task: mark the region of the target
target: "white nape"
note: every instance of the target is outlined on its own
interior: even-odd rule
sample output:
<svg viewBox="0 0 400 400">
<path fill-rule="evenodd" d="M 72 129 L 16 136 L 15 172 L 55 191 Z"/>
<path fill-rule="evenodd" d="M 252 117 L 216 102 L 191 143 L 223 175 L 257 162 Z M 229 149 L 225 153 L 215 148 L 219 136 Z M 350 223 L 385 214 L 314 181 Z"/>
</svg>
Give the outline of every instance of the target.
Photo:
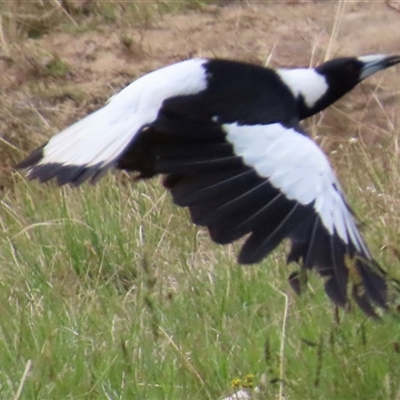
<svg viewBox="0 0 400 400">
<path fill-rule="evenodd" d="M 295 98 L 302 96 L 306 105 L 311 109 L 322 96 L 327 92 L 329 87 L 327 82 L 323 75 L 320 74 L 313 69 L 303 68 L 299 68 L 297 69 L 277 69 L 276 72 L 291 91 Z"/>
</svg>

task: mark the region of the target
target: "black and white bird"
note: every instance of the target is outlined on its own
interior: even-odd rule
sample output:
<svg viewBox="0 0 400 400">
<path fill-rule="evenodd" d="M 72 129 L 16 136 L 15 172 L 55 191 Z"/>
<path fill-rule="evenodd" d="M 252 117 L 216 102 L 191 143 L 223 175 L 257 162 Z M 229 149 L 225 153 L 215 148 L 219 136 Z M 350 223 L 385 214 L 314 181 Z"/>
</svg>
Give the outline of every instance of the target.
<svg viewBox="0 0 400 400">
<path fill-rule="evenodd" d="M 368 315 L 375 316 L 375 308 L 387 308 L 387 285 L 385 275 L 375 262 L 360 233 L 338 182 L 326 156 L 301 127 L 300 121 L 323 110 L 348 92 L 364 79 L 376 72 L 400 63 L 400 56 L 371 55 L 355 58 L 339 58 L 326 62 L 315 68 L 272 69 L 236 61 L 216 59 L 190 59 L 156 70 L 136 80 L 112 98 L 107 105 L 60 132 L 18 165 L 28 169 L 28 178 L 45 181 L 56 178 L 59 184 L 78 185 L 87 180 L 94 182 L 111 167 L 136 172 L 138 180 L 164 174 L 164 184 L 178 206 L 187 207 L 194 223 L 208 228 L 212 240 L 220 244 L 227 244 L 247 236 L 238 257 L 238 263 L 247 264 L 260 262 L 286 237 L 292 243 L 287 262 L 297 262 L 306 270 L 315 268 L 325 280 L 325 290 L 336 305 L 346 306 L 349 293 Z"/>
</svg>

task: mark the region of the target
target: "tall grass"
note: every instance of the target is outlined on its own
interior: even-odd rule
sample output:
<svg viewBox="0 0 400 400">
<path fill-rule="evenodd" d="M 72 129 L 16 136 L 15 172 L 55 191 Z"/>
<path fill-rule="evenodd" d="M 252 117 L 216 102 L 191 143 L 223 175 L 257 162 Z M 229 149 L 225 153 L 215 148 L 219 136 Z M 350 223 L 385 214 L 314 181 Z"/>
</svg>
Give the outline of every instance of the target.
<svg viewBox="0 0 400 400">
<path fill-rule="evenodd" d="M 400 395 L 400 333 L 397 320 L 387 315 L 380 324 L 367 319 L 357 310 L 347 313 L 339 312 L 339 323 L 334 309 L 324 295 L 321 280 L 312 275 L 308 292 L 301 298 L 292 296 L 286 278 L 295 266 L 286 267 L 283 248 L 261 264 L 250 267 L 240 267 L 235 262 L 235 248 L 213 245 L 203 230 L 197 230 L 189 223 L 185 210 L 177 210 L 156 182 L 133 184 L 124 176 L 118 178 L 110 176 L 94 187 L 88 185 L 76 190 L 16 180 L 15 191 L 1 201 L 0 264 L 0 308 L 1 398 L 46 399 L 62 398 L 125 399 L 217 399 L 231 391 L 230 381 L 253 373 L 260 392 L 254 394 L 255 398 L 330 399 L 397 399 Z M 375 230 L 380 238 L 383 228 L 378 220 L 368 232 L 371 237 Z M 365 180 L 370 171 L 365 171 L 357 178 Z M 363 208 L 363 201 L 358 201 L 355 208 Z M 360 155 L 361 148 L 352 149 Z"/>
<path fill-rule="evenodd" d="M 17 175 L 10 191 L 0 199 L 0 399 L 152 399 L 190 400 L 219 399 L 232 392 L 232 380 L 239 386 L 252 374 L 258 391 L 252 391 L 254 399 L 372 399 L 400 399 L 400 322 L 392 315 L 384 316 L 381 322 L 369 320 L 356 308 L 346 312 L 335 310 L 324 294 L 322 281 L 314 275 L 310 276 L 308 291 L 301 297 L 294 296 L 286 279 L 296 266 L 285 266 L 285 244 L 259 265 L 243 267 L 236 264 L 235 258 L 239 245 L 223 247 L 213 244 L 205 231 L 192 226 L 185 210 L 177 209 L 157 181 L 132 183 L 127 175 L 107 176 L 96 186 L 85 185 L 77 189 L 27 182 Z M 390 115 L 382 115 L 384 128 L 362 124 L 352 140 L 330 132 L 322 121 L 318 127 L 322 144 L 334 162 L 353 209 L 360 216 L 366 239 L 379 262 L 397 278 L 399 262 L 398 237 L 400 222 L 397 199 L 400 188 L 397 134 L 400 121 Z M 142 23 L 154 14 L 154 4 L 163 12 L 179 5 L 166 1 L 154 3 L 132 2 L 113 7 L 111 1 L 67 2 L 30 2 L 33 16 L 43 3 L 58 19 L 40 19 L 46 29 L 62 26 L 67 30 L 90 29 L 90 19 L 119 21 L 122 5 L 142 16 Z M 35 25 L 35 32 L 21 13 L 15 20 L 17 2 L 2 5 L 2 49 L 7 49 L 13 34 L 22 37 L 43 32 L 43 25 Z M 378 134 L 379 140 L 366 144 L 362 138 L 366 134 Z M 73 7 L 88 3 L 89 12 Z M 367 101 L 378 101 L 376 96 Z"/>
</svg>

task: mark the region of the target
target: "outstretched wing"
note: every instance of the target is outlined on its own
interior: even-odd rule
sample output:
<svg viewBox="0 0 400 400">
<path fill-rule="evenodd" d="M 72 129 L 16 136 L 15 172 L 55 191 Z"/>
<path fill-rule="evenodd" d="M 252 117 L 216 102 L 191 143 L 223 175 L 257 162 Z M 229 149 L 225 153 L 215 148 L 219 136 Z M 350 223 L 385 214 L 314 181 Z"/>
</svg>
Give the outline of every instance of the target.
<svg viewBox="0 0 400 400">
<path fill-rule="evenodd" d="M 326 280 L 325 289 L 330 298 L 337 304 L 343 307 L 346 303 L 351 282 L 353 296 L 366 313 L 375 316 L 372 304 L 386 307 L 386 286 L 384 275 L 374 262 L 355 223 L 353 216 L 345 200 L 339 184 L 324 153 L 297 125 L 288 126 L 278 123 L 263 125 L 241 125 L 237 123 L 220 124 L 225 140 L 217 143 L 197 144 L 178 142 L 165 146 L 154 146 L 153 151 L 156 172 L 167 175 L 164 185 L 171 191 L 175 204 L 189 208 L 194 224 L 208 227 L 212 239 L 217 243 L 226 244 L 248 235 L 239 255 L 239 262 L 246 264 L 258 262 L 265 257 L 285 238 L 289 238 L 293 245 L 287 261 L 299 261 L 304 268 L 315 268 Z M 155 129 L 172 128 L 173 122 L 164 125 L 161 119 L 160 125 L 155 124 Z"/>
</svg>

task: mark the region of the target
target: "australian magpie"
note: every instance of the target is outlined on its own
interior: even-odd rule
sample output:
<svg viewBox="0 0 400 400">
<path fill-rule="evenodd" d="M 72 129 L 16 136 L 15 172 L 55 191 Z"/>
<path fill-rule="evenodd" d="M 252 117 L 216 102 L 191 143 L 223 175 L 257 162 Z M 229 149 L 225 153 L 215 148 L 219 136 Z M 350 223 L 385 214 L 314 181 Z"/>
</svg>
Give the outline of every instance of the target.
<svg viewBox="0 0 400 400">
<path fill-rule="evenodd" d="M 164 185 L 171 193 L 177 206 L 187 207 L 194 223 L 208 228 L 212 241 L 226 245 L 246 236 L 238 258 L 239 263 L 248 264 L 260 262 L 286 237 L 292 243 L 287 262 L 298 262 L 304 270 L 315 268 L 325 279 L 325 290 L 334 303 L 345 307 L 349 293 L 367 315 L 376 316 L 375 307 L 387 308 L 387 286 L 385 274 L 376 264 L 361 235 L 335 175 L 325 155 L 300 126 L 300 121 L 326 108 L 370 75 L 400 62 L 400 56 L 371 55 L 355 58 L 337 58 L 313 68 L 273 69 L 236 61 L 217 59 L 190 59 L 157 70 L 139 78 L 113 97 L 105 106 L 57 134 L 18 165 L 28 169 L 28 178 L 44 181 L 56 178 L 59 184 L 78 185 L 87 180 L 94 182 L 111 167 L 137 172 L 136 179 L 149 178 L 159 174 L 164 175 Z"/>
</svg>

